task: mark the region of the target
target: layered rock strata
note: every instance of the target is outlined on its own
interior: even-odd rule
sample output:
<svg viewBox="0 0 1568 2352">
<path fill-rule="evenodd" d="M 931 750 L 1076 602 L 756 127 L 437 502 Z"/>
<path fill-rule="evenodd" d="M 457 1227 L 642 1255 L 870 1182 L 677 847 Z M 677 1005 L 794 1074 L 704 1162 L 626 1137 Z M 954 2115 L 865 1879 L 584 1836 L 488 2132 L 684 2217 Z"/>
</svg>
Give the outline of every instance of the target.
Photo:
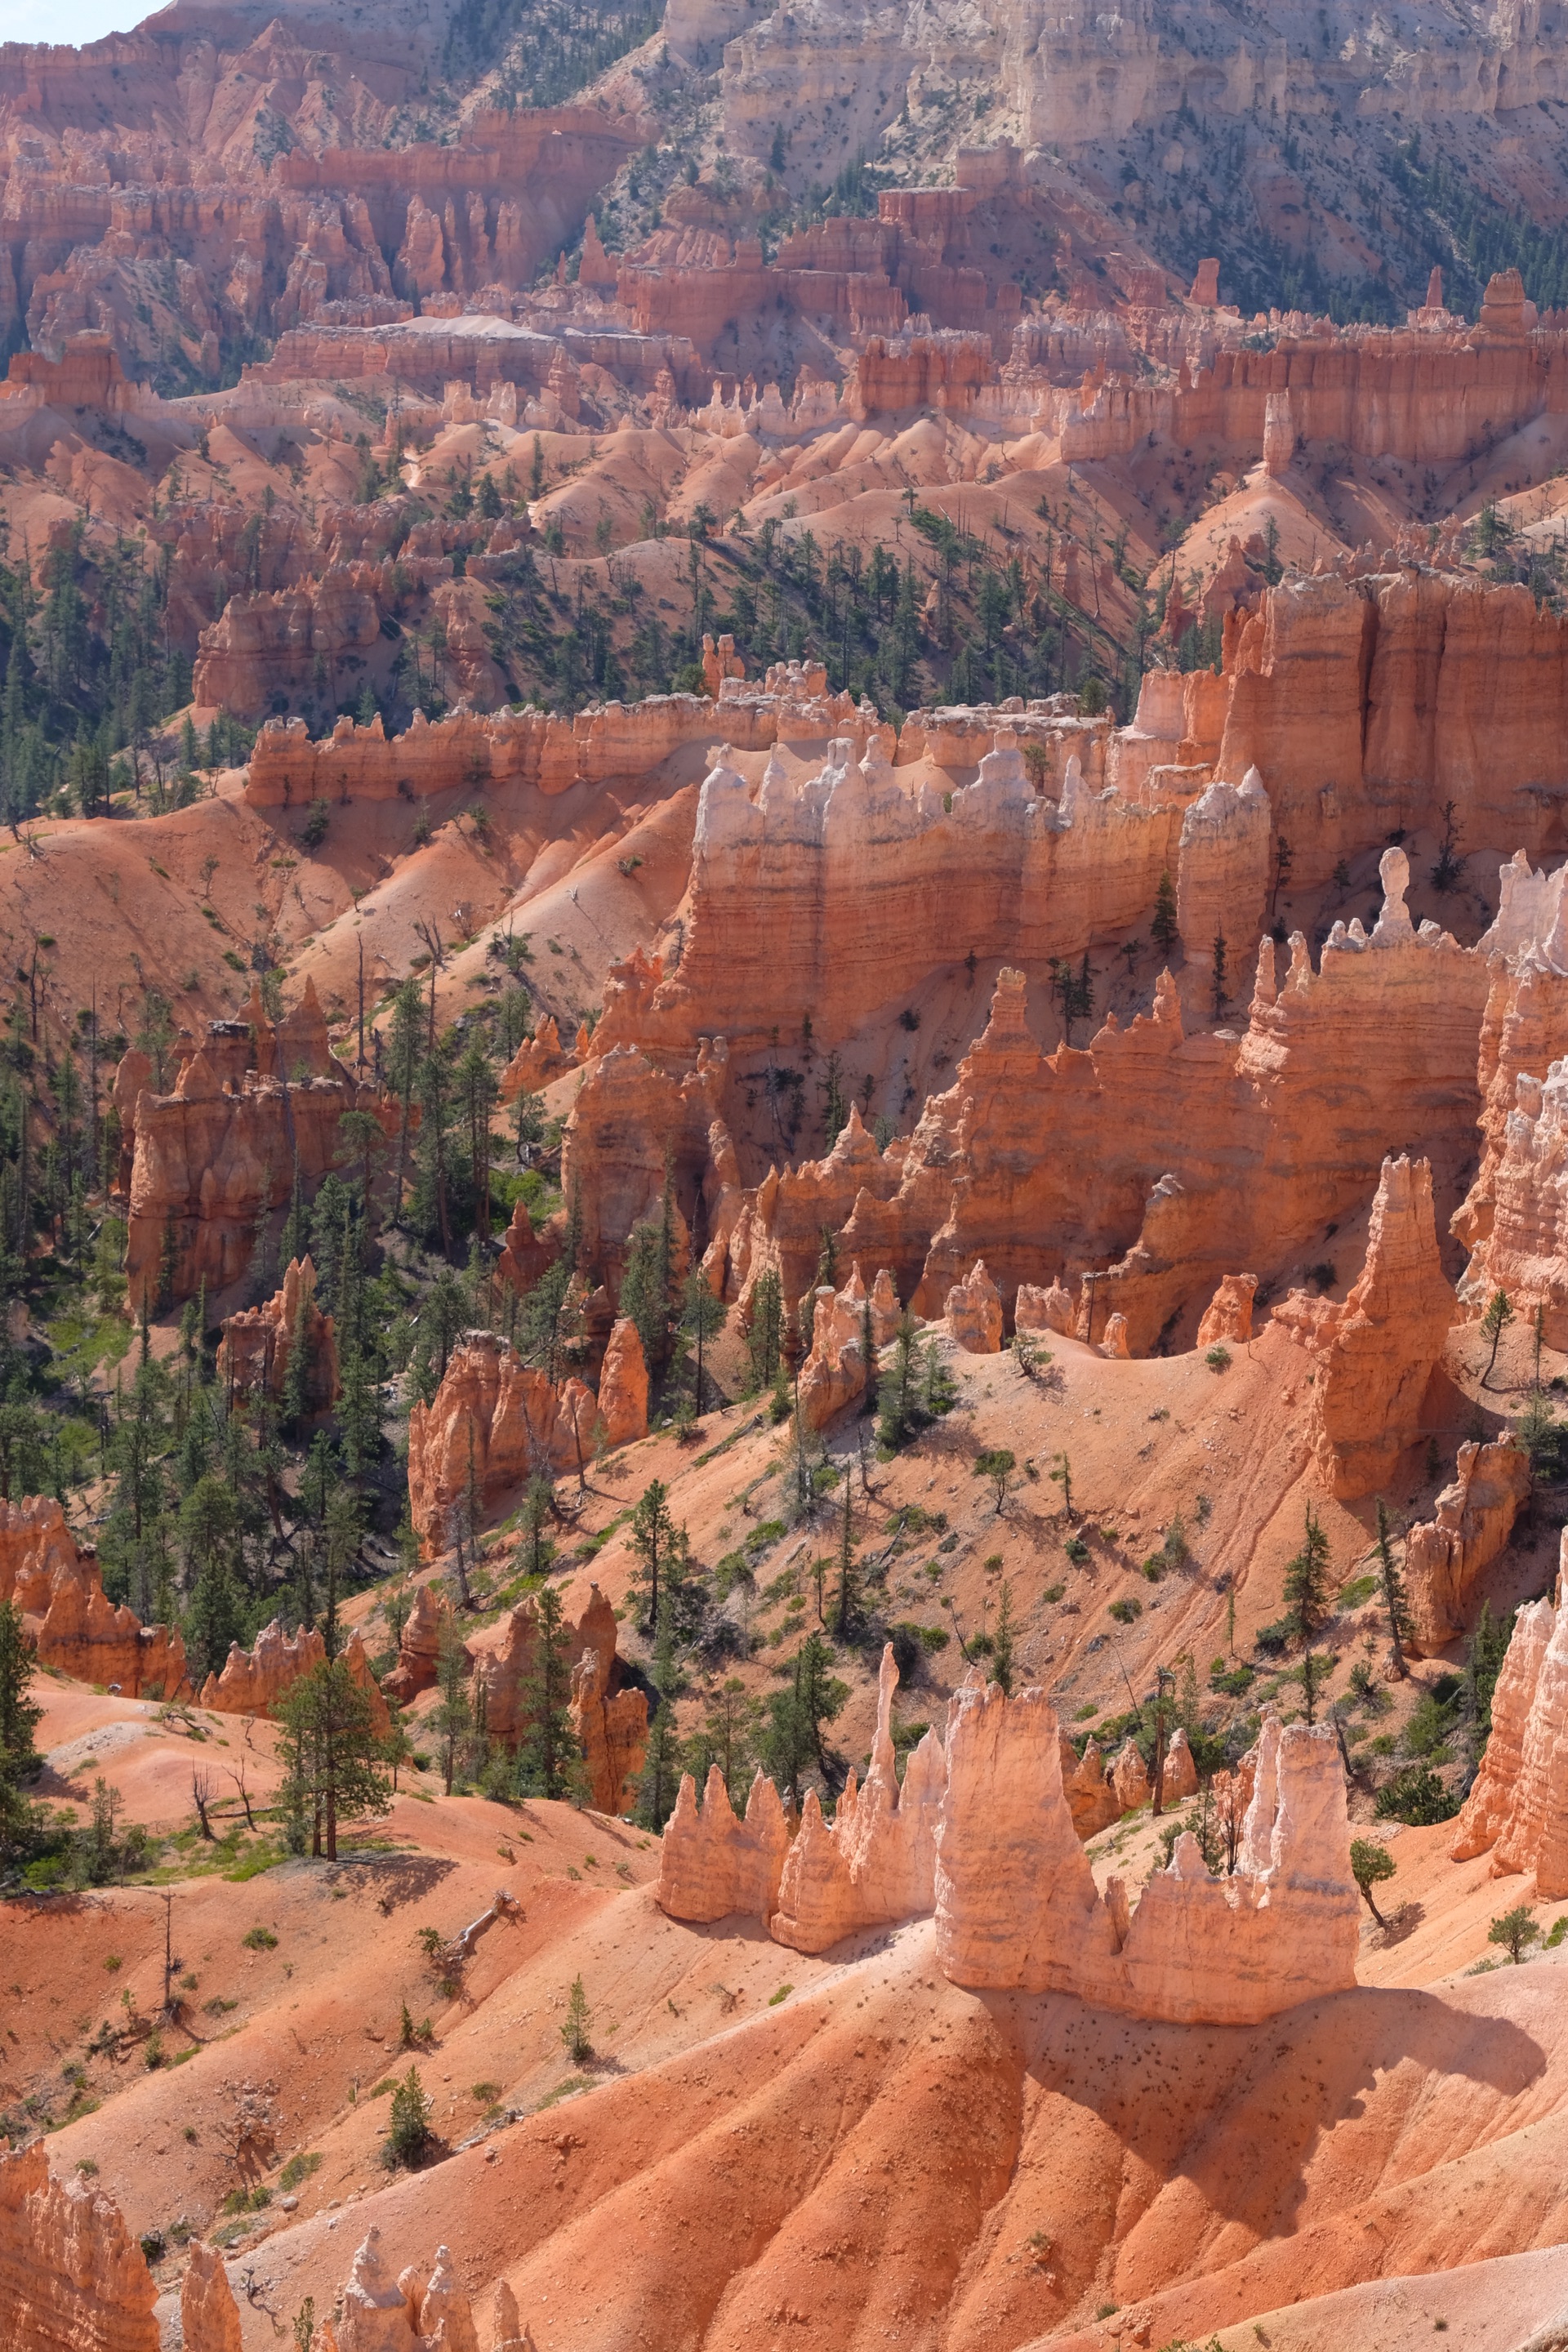
<svg viewBox="0 0 1568 2352">
<path fill-rule="evenodd" d="M 1363 1273 L 1342 1304 L 1295 1292 L 1273 1314 L 1309 1350 L 1316 1366 L 1310 1412 L 1310 1440 L 1319 1472 L 1333 1494 L 1354 1499 L 1387 1486 L 1401 1454 L 1419 1435 L 1423 1401 L 1454 1314 L 1453 1294 L 1441 1270 L 1435 1224 L 1430 1165 L 1403 1158 L 1385 1160 L 1373 1209 Z"/>
<path fill-rule="evenodd" d="M 898 1326 L 900 1307 L 887 1269 L 879 1269 L 870 1293 L 867 1291 L 858 1261 L 854 1262 L 848 1283 L 837 1293 L 826 1285 L 816 1289 L 814 1305 L 812 1344 L 800 1370 L 798 1387 L 799 1411 L 807 1428 L 820 1430 L 848 1403 L 866 1393 L 871 1368 L 880 1349 L 890 1340 Z"/>
<path fill-rule="evenodd" d="M 159 2352 L 160 2332 L 153 2310 L 158 2294 L 140 2247 L 132 2237 L 117 2207 L 79 2177 L 64 2184 L 50 2175 L 43 2141 L 36 2139 L 30 2147 L 0 2153 L 0 2305 L 7 2352 Z"/>
<path fill-rule="evenodd" d="M 937 1829 L 936 1920 L 939 1959 L 950 1979 L 977 1990 L 1069 1991 L 1100 2007 L 1182 2022 L 1250 2023 L 1352 1984 L 1359 1931 L 1342 1769 L 1331 1731 L 1265 1719 L 1237 1870 L 1226 1878 L 1211 1875 L 1190 1832 L 1179 1837 L 1170 1867 L 1149 1878 L 1135 1913 L 1116 1879 L 1101 1897 L 1076 1834 L 1063 1784 L 1059 1726 L 1043 1691 L 1013 1697 L 967 1685 L 949 1712 L 948 1781 Z"/>
<path fill-rule="evenodd" d="M 710 1768 L 700 1807 L 693 1775 L 683 1775 L 675 1808 L 663 1833 L 656 1900 L 669 1917 L 706 1924 L 735 1914 L 766 1921 L 773 1915 L 792 1828 L 773 1783 L 757 1769 L 742 1821 L 734 1815 L 721 1771 L 716 1764 Z"/>
</svg>

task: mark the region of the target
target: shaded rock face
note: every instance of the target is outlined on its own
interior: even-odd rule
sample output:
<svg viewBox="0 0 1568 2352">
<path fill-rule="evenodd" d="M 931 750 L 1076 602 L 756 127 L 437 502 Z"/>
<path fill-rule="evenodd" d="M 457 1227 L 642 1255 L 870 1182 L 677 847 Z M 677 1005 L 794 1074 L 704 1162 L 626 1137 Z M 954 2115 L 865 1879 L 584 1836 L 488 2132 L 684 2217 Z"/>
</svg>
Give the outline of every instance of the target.
<svg viewBox="0 0 1568 2352">
<path fill-rule="evenodd" d="M 306 1360 L 304 1395 L 307 1410 L 312 1413 L 328 1412 L 340 1393 L 334 1322 L 316 1304 L 316 1272 L 310 1258 L 290 1260 L 280 1289 L 260 1307 L 243 1310 L 225 1319 L 216 1364 L 218 1378 L 228 1383 L 237 1400 L 262 1391 L 279 1402 L 286 1395 L 290 1364 L 297 1348 L 304 1347 Z"/>
<path fill-rule="evenodd" d="M 258 1220 L 285 1207 L 292 1193 L 296 1163 L 308 1195 L 328 1171 L 359 1157 L 340 1135 L 343 1113 L 359 1108 L 375 1116 L 388 1139 L 396 1132 L 397 1106 L 372 1087 L 359 1085 L 329 1051 L 324 1016 L 310 982 L 297 1008 L 274 1027 L 255 994 L 242 1020 L 210 1024 L 206 1045 L 183 1063 L 169 1095 L 153 1093 L 143 1055 L 116 1097 L 138 1087 L 125 1115 L 132 1155 L 125 1265 L 132 1310 L 193 1297 L 205 1282 L 210 1296 L 244 1274 L 254 1252 Z"/>
<path fill-rule="evenodd" d="M 325 1639 L 318 1630 L 300 1628 L 291 1636 L 276 1619 L 261 1631 L 250 1651 L 233 1643 L 221 1673 L 209 1675 L 200 1692 L 199 1705 L 216 1713 L 266 1717 L 276 1713 L 277 1703 L 293 1685 L 326 1659 Z M 384 1736 L 391 1727 L 387 1706 L 372 1671 L 358 1629 L 351 1633 L 341 1654 L 355 1683 L 370 1696 L 377 1732 Z"/>
<path fill-rule="evenodd" d="M 114 2204 L 79 2179 L 63 2185 L 50 2174 L 42 2141 L 26 2149 L 0 2154 L 0 2310 L 6 2352 L 159 2352 L 160 2331 L 153 2315 L 156 2291 L 145 2260 Z M 220 2337 L 215 2340 L 211 2352 L 230 2352 Z"/>
<path fill-rule="evenodd" d="M 12 1601 L 23 1614 L 25 1635 L 42 1663 L 83 1682 L 117 1688 L 126 1696 L 173 1699 L 191 1695 L 185 1653 L 180 1631 L 156 1624 L 144 1627 L 129 1606 L 111 1604 L 104 1592 L 96 1554 L 79 1550 L 58 1502 L 49 1496 L 0 1505 L 0 1600 Z"/>
<path fill-rule="evenodd" d="M 1459 1814 L 1450 1853 L 1462 1861 L 1491 1850 L 1493 1874 L 1533 1874 L 1533 1893 L 1542 1899 L 1568 1895 L 1568 1609 L 1563 1572 L 1568 1571 L 1568 1536 L 1564 1531 L 1555 1601 L 1546 1597 L 1520 1610 L 1493 1695 L 1491 1733 L 1474 1784 Z"/>
<path fill-rule="evenodd" d="M 1311 1447 L 1323 1481 L 1337 1496 L 1352 1500 L 1386 1486 L 1401 1454 L 1419 1435 L 1422 1402 L 1454 1315 L 1454 1295 L 1442 1273 L 1435 1228 L 1430 1165 L 1403 1159 L 1385 1160 L 1373 1205 L 1363 1272 L 1342 1305 L 1295 1292 L 1273 1314 L 1311 1352 L 1316 1367 L 1310 1410 Z"/>
<path fill-rule="evenodd" d="M 573 1670 L 572 1709 L 574 1727 L 581 1743 L 592 1803 L 600 1811 L 616 1814 L 627 1812 L 636 1800 L 637 1782 L 647 1755 L 648 1711 L 647 1696 L 641 1689 L 615 1687 L 620 1663 L 612 1651 L 607 1662 L 601 1649 L 584 1645 Z"/>
<path fill-rule="evenodd" d="M 1531 1491 L 1529 1455 L 1509 1440 L 1492 1444 L 1468 1442 L 1458 1449 L 1456 1480 L 1436 1496 L 1434 1520 L 1412 1526 L 1407 1536 L 1404 1575 L 1413 1629 L 1409 1646 L 1418 1654 L 1438 1651 L 1461 1632 L 1482 1573 L 1508 1543 L 1517 1514 Z"/>
<path fill-rule="evenodd" d="M 1236 1873 L 1215 1878 L 1189 1832 L 1179 1838 L 1170 1867 L 1149 1879 L 1135 1913 L 1116 1879 L 1101 1898 L 1077 1836 L 1063 1781 L 1060 1729 L 1044 1693 L 1030 1690 L 1010 1699 L 971 1685 L 959 1693 L 949 1718 L 949 1780 L 939 1819 L 936 1909 L 939 1958 L 951 1979 L 979 1990 L 1070 1991 L 1099 2006 L 1182 2022 L 1250 2023 L 1353 1982 L 1358 1925 L 1342 1771 L 1331 1732 L 1266 1718 Z"/>
</svg>

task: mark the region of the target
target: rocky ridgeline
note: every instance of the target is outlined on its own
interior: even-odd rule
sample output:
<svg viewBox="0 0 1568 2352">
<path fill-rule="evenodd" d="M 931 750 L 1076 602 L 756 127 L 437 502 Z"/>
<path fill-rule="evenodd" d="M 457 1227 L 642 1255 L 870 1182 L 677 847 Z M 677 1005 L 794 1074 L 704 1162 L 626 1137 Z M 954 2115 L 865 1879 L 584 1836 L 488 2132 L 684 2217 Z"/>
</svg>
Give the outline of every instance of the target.
<svg viewBox="0 0 1568 2352">
<path fill-rule="evenodd" d="M 1100 1759 L 1082 1769 L 1042 1690 L 1007 1696 L 973 1676 L 951 1703 L 945 1742 L 928 1730 L 899 1782 L 889 1717 L 897 1678 L 890 1650 L 884 1652 L 872 1758 L 863 1787 L 851 1775 L 830 1826 L 809 1791 L 793 1843 L 772 1788 L 759 1782 L 740 1822 L 715 1769 L 700 1809 L 689 1775 L 665 1835 L 656 1898 L 670 1916 L 707 1922 L 734 1911 L 762 1917 L 775 1942 L 817 1953 L 862 1930 L 935 1914 L 938 1958 L 951 1981 L 976 1990 L 1068 1991 L 1101 2008 L 1186 2023 L 1250 2023 L 1353 1984 L 1358 1925 L 1343 1776 L 1332 1731 L 1264 1718 L 1234 1873 L 1215 1877 L 1190 1832 L 1178 1837 L 1170 1866 L 1149 1879 L 1135 1911 L 1119 1878 L 1098 1892 L 1080 1839 L 1100 1825 Z M 1118 1759 L 1110 1818 L 1149 1795 L 1142 1760 Z M 1167 1790 L 1177 1800 L 1196 1787 L 1184 1741 L 1173 1748 Z"/>
</svg>

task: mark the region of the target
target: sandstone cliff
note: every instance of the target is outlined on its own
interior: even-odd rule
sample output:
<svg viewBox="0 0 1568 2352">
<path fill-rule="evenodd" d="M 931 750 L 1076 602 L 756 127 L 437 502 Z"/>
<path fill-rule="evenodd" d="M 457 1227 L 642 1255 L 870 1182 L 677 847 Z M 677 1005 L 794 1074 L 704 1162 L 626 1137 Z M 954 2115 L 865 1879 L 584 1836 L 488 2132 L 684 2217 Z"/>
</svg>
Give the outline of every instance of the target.
<svg viewBox="0 0 1568 2352">
<path fill-rule="evenodd" d="M 302 1390 L 307 1410 L 317 1414 L 330 1410 L 339 1394 L 337 1350 L 333 1318 L 321 1311 L 316 1301 L 316 1272 L 311 1259 L 290 1260 L 279 1292 L 257 1308 L 241 1310 L 225 1320 L 216 1362 L 217 1374 L 237 1400 L 262 1390 L 278 1402 L 286 1395 L 289 1366 L 296 1349 L 303 1346 L 307 1365 Z"/>
</svg>

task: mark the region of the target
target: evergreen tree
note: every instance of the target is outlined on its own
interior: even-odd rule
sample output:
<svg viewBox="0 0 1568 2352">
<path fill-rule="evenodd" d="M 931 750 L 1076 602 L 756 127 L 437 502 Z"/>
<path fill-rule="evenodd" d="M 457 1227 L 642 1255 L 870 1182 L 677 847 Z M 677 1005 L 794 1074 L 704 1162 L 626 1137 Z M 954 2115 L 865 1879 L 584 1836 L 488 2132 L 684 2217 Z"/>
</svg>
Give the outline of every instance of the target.
<svg viewBox="0 0 1568 2352">
<path fill-rule="evenodd" d="M 752 1288 L 747 1343 L 753 1380 L 758 1390 L 771 1387 L 777 1375 L 781 1360 L 784 1318 L 781 1284 L 777 1272 L 770 1268 L 761 1275 Z"/>
<path fill-rule="evenodd" d="M 645 1633 L 663 1624 L 663 1602 L 685 1561 L 688 1546 L 686 1528 L 676 1522 L 669 1507 L 668 1489 L 661 1480 L 651 1480 L 636 1507 L 631 1524 L 631 1541 L 638 1564 L 631 1579 L 632 1589 L 643 1597 L 642 1630 Z"/>
<path fill-rule="evenodd" d="M 836 1638 L 841 1642 L 847 1639 L 858 1601 L 853 1538 L 852 1478 L 847 1464 L 843 1472 L 837 1570 L 837 1582 L 834 1628 Z"/>
<path fill-rule="evenodd" d="M 1004 1579 L 1000 1586 L 999 1607 L 992 1650 L 991 1675 L 1007 1697 L 1012 1696 L 1015 1670 L 1015 1630 L 1012 1613 L 1012 1587 L 1009 1580 Z"/>
<path fill-rule="evenodd" d="M 1321 1528 L 1310 1502 L 1306 1506 L 1304 1542 L 1300 1550 L 1287 1563 L 1283 1591 L 1299 1637 L 1308 1645 L 1331 1616 L 1330 1540 Z"/>
<path fill-rule="evenodd" d="M 1414 1629 L 1404 1581 L 1393 1551 L 1388 1514 L 1381 1496 L 1376 1501 L 1377 1537 L 1375 1546 L 1381 1592 L 1389 1627 L 1392 1658 L 1395 1672 L 1402 1679 L 1409 1675 L 1404 1646 L 1413 1636 Z"/>
<path fill-rule="evenodd" d="M 546 1583 L 536 1599 L 538 1634 L 532 1661 L 524 1680 L 523 1694 L 528 1727 L 518 1758 L 518 1788 L 521 1795 L 558 1800 L 572 1794 L 582 1787 L 583 1752 L 572 1722 L 572 1632 L 565 1619 L 558 1589 Z"/>
<path fill-rule="evenodd" d="M 449 1611 L 443 1612 L 440 1628 L 437 1669 L 438 1703 L 430 1720 L 440 1748 L 445 1793 L 451 1794 L 458 1753 L 473 1727 L 473 1710 L 465 1680 L 469 1662 Z"/>
<path fill-rule="evenodd" d="M 674 1806 L 679 1782 L 680 1757 L 673 1704 L 675 1680 L 672 1615 L 667 1601 L 658 1618 L 653 1676 L 658 1696 L 643 1769 L 639 1776 L 636 1812 L 640 1824 L 657 1833 L 661 1832 Z"/>
<path fill-rule="evenodd" d="M 1168 958 L 1179 942 L 1180 933 L 1175 890 L 1167 868 L 1162 874 L 1157 888 L 1155 905 L 1151 923 L 1151 935 L 1161 954 Z"/>
<path fill-rule="evenodd" d="M 663 1370 L 668 1351 L 669 1316 L 663 1240 L 660 1228 L 647 1221 L 636 1225 L 629 1238 L 626 1267 L 618 1301 L 618 1313 L 630 1318 L 637 1328 L 650 1374 L 656 1375 Z"/>
<path fill-rule="evenodd" d="M 699 1267 L 693 1267 L 682 1289 L 681 1328 L 695 1340 L 694 1400 L 698 1415 L 703 1411 L 706 1343 L 721 1331 L 728 1318 L 728 1309 L 714 1295 L 706 1276 Z"/>
<path fill-rule="evenodd" d="M 342 1660 L 325 1660 L 290 1686 L 277 1704 L 283 1727 L 289 1796 L 298 1807 L 310 1811 L 314 1824 L 312 1853 L 335 1861 L 339 1822 L 380 1815 L 388 1810 L 390 1796 L 371 1698 Z"/>
<path fill-rule="evenodd" d="M 15 1782 L 30 1777 L 40 1768 L 40 1761 L 32 1737 L 44 1710 L 27 1696 L 37 1669 L 33 1656 L 25 1643 L 22 1613 L 13 1602 L 0 1601 L 0 1781 Z"/>
</svg>

